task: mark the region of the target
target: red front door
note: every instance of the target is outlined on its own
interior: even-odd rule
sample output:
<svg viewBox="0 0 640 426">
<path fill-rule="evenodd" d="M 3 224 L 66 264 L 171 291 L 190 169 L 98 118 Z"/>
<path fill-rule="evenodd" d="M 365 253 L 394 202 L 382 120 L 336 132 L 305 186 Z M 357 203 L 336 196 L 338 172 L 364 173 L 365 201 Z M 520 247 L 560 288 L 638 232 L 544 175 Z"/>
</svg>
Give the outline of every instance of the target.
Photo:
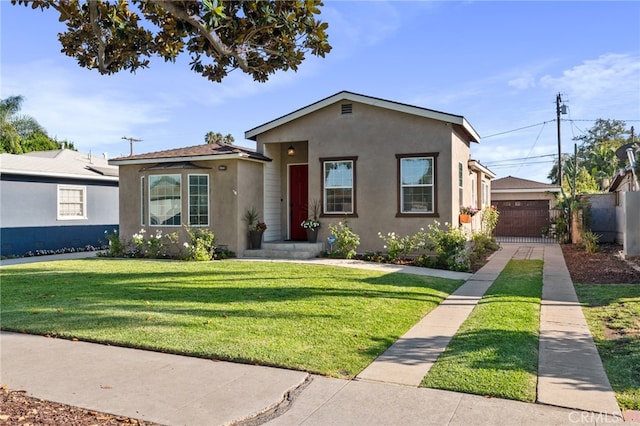
<svg viewBox="0 0 640 426">
<path fill-rule="evenodd" d="M 308 214 L 308 165 L 290 165 L 290 191 L 289 198 L 290 240 L 306 240 L 306 230 L 301 227 L 301 222 L 307 218 Z"/>
</svg>

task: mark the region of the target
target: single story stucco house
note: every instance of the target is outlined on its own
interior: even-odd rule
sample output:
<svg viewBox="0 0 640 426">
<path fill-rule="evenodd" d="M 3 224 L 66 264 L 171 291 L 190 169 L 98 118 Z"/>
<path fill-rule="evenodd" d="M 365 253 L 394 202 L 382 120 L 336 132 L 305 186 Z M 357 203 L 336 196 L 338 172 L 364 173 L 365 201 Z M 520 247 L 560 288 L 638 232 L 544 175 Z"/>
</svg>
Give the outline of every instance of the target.
<svg viewBox="0 0 640 426">
<path fill-rule="evenodd" d="M 419 107 L 343 91 L 246 131 L 245 138 L 256 142 L 256 150 L 236 146 L 208 144 L 118 158 L 109 161 L 120 168 L 120 234 L 126 238 L 144 228 L 160 228 L 172 233 L 183 225 L 209 227 L 215 232 L 217 241 L 243 257 L 247 248 L 247 225 L 242 218 L 248 209 L 255 206 L 268 226 L 263 241 L 303 241 L 307 236 L 299 224 L 309 217 L 309 206 L 317 201 L 321 207 L 319 241 L 326 242 L 329 235 L 329 224 L 345 221 L 361 238 L 360 252 L 383 250 L 383 243 L 377 233 L 412 234 L 436 221 L 457 224 L 461 205 L 483 206 L 489 204 L 490 182 L 495 175 L 476 161 L 470 159 L 470 144 L 479 142 L 480 137 L 464 117 Z M 477 222 L 466 226 L 480 226 Z"/>
</svg>

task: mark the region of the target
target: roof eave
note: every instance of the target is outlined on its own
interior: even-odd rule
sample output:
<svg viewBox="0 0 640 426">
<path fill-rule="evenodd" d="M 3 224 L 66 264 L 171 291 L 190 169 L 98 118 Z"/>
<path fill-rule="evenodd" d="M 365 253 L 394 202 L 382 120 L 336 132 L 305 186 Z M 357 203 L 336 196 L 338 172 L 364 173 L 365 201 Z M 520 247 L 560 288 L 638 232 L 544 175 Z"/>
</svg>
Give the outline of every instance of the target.
<svg viewBox="0 0 640 426">
<path fill-rule="evenodd" d="M 163 162 L 174 162 L 197 161 L 209 161 L 232 160 L 242 160 L 258 162 L 267 162 L 272 160 L 268 158 L 263 159 L 250 157 L 248 154 L 235 153 L 233 154 L 217 155 L 195 156 L 164 157 L 141 159 L 126 159 L 117 160 L 119 159 L 109 160 L 109 164 L 118 166 L 123 165 L 132 165 L 147 164 Z"/>
<path fill-rule="evenodd" d="M 479 161 L 475 160 L 469 160 L 468 162 L 468 166 L 476 170 L 481 172 L 486 175 L 491 179 L 495 178 L 496 174 L 494 173 L 485 166 L 480 163 Z"/>
<path fill-rule="evenodd" d="M 3 170 L 0 174 L 11 175 L 25 176 L 48 177 L 63 178 L 67 179 L 86 180 L 106 181 L 115 182 L 119 182 L 119 177 L 107 176 L 102 175 L 98 176 L 85 175 L 64 173 L 46 172 L 42 172 L 26 170 Z"/>
<path fill-rule="evenodd" d="M 462 127 L 469 135 L 472 142 L 479 142 L 480 138 L 478 134 L 463 116 L 454 115 L 419 107 L 362 95 L 346 91 L 343 91 L 288 114 L 249 130 L 245 132 L 245 138 L 251 140 L 256 141 L 258 135 L 280 126 L 342 100 L 347 100 L 397 111 L 451 123 Z"/>
</svg>

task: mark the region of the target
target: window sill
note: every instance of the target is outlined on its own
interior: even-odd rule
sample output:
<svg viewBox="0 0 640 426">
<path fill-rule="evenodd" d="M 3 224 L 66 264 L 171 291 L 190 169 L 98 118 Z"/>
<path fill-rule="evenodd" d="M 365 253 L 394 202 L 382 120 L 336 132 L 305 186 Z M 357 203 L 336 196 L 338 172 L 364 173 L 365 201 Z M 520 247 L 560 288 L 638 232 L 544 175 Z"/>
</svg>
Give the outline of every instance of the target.
<svg viewBox="0 0 640 426">
<path fill-rule="evenodd" d="M 438 218 L 440 217 L 438 213 L 402 213 L 398 212 L 400 213 L 396 213 L 396 217 L 413 218 L 422 218 L 426 217 L 431 218 Z"/>
<path fill-rule="evenodd" d="M 323 213 L 319 215 L 322 218 L 358 218 L 358 214 L 356 213 Z"/>
</svg>

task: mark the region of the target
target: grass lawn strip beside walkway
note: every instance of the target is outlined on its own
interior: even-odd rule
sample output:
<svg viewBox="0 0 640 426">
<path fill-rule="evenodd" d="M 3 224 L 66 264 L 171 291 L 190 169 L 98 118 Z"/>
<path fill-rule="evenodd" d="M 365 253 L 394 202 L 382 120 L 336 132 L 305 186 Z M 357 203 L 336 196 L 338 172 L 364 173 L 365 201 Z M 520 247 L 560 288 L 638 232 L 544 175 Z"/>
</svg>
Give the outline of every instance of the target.
<svg viewBox="0 0 640 426">
<path fill-rule="evenodd" d="M 511 260 L 483 297 L 469 317 L 463 324 L 423 381 L 421 386 L 504 398 L 530 402 L 536 402 L 540 303 L 541 299 L 543 262 L 539 260 Z"/>
<path fill-rule="evenodd" d="M 600 285 L 582 284 L 574 284 L 575 288 L 589 327 L 611 385 L 616 394 L 616 399 L 622 410 L 640 410 L 640 284 L 629 285 L 615 284 Z"/>
<path fill-rule="evenodd" d="M 315 265 L 257 262 L 191 262 L 97 259 L 87 259 L 9 266 L 0 269 L 1 290 L 2 329 L 57 336 L 188 355 L 285 367 L 338 377 L 353 377 L 424 316 L 461 285 L 464 281 L 394 273 L 386 273 Z"/>
</svg>

